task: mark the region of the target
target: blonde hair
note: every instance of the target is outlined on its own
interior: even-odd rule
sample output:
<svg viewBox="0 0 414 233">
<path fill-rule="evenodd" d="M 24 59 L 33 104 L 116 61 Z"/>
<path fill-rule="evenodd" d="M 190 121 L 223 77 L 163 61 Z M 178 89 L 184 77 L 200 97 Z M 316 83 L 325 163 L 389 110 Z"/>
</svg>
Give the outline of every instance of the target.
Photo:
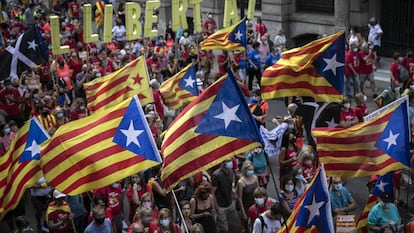
<svg viewBox="0 0 414 233">
<path fill-rule="evenodd" d="M 245 162 L 244 160 L 241 171 L 242 175 L 246 176 L 248 168 L 251 166 L 255 167 L 254 166 L 253 164 L 250 160 L 246 160 Z"/>
<path fill-rule="evenodd" d="M 298 156 L 299 158 L 300 163 L 303 164 L 305 160 L 309 159 L 313 161 L 314 157 L 313 154 L 312 154 L 307 151 L 301 151 Z"/>
</svg>

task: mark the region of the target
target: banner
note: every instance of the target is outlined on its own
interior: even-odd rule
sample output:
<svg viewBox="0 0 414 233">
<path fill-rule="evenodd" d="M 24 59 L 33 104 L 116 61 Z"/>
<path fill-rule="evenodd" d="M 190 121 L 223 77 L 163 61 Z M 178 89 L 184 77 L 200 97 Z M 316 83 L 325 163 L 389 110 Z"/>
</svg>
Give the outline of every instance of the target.
<svg viewBox="0 0 414 233">
<path fill-rule="evenodd" d="M 264 141 L 264 149 L 267 154 L 269 157 L 278 155 L 280 151 L 281 147 L 281 144 L 284 132 L 285 132 L 288 126 L 287 123 L 282 123 L 269 132 L 264 126 L 260 126 L 260 132 L 262 137 Z"/>
</svg>

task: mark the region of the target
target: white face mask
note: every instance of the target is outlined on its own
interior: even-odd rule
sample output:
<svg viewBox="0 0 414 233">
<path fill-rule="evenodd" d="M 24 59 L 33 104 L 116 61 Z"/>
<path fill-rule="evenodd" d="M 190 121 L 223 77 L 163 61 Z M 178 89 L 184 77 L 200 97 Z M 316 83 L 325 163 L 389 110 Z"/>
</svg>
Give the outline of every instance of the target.
<svg viewBox="0 0 414 233">
<path fill-rule="evenodd" d="M 414 89 L 414 85 L 410 85 L 410 87 L 413 91 Z"/>
<path fill-rule="evenodd" d="M 358 48 L 353 48 L 352 51 L 354 52 L 358 52 Z"/>
<path fill-rule="evenodd" d="M 345 109 L 349 109 L 350 107 L 350 103 L 345 103 L 344 106 Z"/>
<path fill-rule="evenodd" d="M 257 153 L 261 153 L 262 152 L 262 148 L 256 148 L 255 151 Z"/>
<path fill-rule="evenodd" d="M 294 185 L 285 185 L 285 190 L 289 192 L 292 192 L 294 188 Z"/>
<path fill-rule="evenodd" d="M 255 198 L 255 202 L 256 204 L 261 206 L 262 205 L 264 204 L 264 198 Z"/>
<path fill-rule="evenodd" d="M 364 95 L 363 98 L 364 102 L 368 101 L 367 100 L 367 96 Z"/>
</svg>

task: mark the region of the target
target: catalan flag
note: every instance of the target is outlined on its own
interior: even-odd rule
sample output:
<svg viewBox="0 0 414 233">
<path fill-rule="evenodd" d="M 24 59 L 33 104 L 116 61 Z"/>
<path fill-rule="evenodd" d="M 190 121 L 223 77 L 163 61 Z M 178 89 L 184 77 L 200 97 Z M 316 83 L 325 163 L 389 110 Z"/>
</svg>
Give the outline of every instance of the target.
<svg viewBox="0 0 414 233">
<path fill-rule="evenodd" d="M 374 187 L 373 188 L 372 193 L 378 197 L 381 197 L 383 193 L 385 193 L 389 194 L 391 198 L 395 198 L 393 196 L 394 191 L 393 184 L 393 171 L 391 171 L 384 175 L 379 177 Z"/>
<path fill-rule="evenodd" d="M 158 165 L 162 161 L 159 154 L 138 98 L 135 96 L 114 106 L 82 119 L 82 121 L 70 122 L 60 127 L 49 141 L 42 146 L 42 153 L 41 166 L 45 177 L 52 186 L 66 194 L 75 195 L 94 189 L 103 187 L 142 170 Z"/>
<path fill-rule="evenodd" d="M 247 40 L 246 35 L 246 19 L 243 19 L 234 25 L 220 30 L 209 36 L 204 40 L 200 44 L 200 49 L 203 50 L 215 50 L 213 49 L 222 50 L 245 50 Z"/>
<path fill-rule="evenodd" d="M 235 155 L 246 151 L 261 145 L 262 141 L 259 130 L 236 81 L 231 73 L 222 77 L 202 93 L 182 111 L 170 125 L 166 132 L 164 140 L 161 148 L 164 159 L 162 174 L 161 178 L 165 188 L 169 191 L 173 189 L 177 183 L 199 172 L 207 169 Z"/>
<path fill-rule="evenodd" d="M 377 202 L 378 201 L 378 197 L 374 195 L 370 194 L 367 202 L 362 212 L 357 221 L 356 227 L 357 233 L 367 233 L 369 232 L 368 227 L 368 216 L 369 212 L 374 206 Z"/>
<path fill-rule="evenodd" d="M 112 73 L 101 78 L 98 78 L 85 84 L 86 96 L 89 110 L 93 112 L 110 107 L 118 103 L 135 95 L 138 95 L 142 106 L 154 101 L 149 84 L 149 80 L 144 57 L 141 56 L 132 61 L 122 68 Z"/>
<path fill-rule="evenodd" d="M 97 26 L 101 26 L 103 24 L 104 18 L 105 3 L 103 1 L 99 0 L 96 3 L 95 18 L 95 22 Z"/>
<path fill-rule="evenodd" d="M 294 207 L 291 214 L 284 227 L 282 227 L 279 233 L 300 232 L 316 232 L 333 233 L 334 231 L 331 207 L 327 182 L 324 168 L 322 164 L 317 170 L 313 178 L 310 183 L 306 188 L 304 193 L 301 198 L 297 202 Z"/>
<path fill-rule="evenodd" d="M 263 99 L 269 99 L 292 96 L 307 96 L 312 97 L 318 102 L 340 102 L 342 98 L 343 81 L 344 73 L 345 45 L 345 39 L 344 32 L 342 31 L 330 36 L 319 39 L 302 47 L 293 49 L 283 52 L 280 60 L 272 66 L 266 69 L 263 73 L 261 81 L 261 91 Z"/>
<path fill-rule="evenodd" d="M 408 167 L 410 166 L 409 129 L 407 107 L 407 102 L 403 102 L 389 108 L 373 119 L 369 121 L 363 122 L 349 128 L 344 129 L 320 128 L 315 128 L 312 132 L 317 141 L 317 150 L 320 162 L 325 164 L 326 171 L 329 176 L 349 178 L 376 175 L 383 175 L 388 172 Z"/>
<path fill-rule="evenodd" d="M 18 204 L 27 188 L 33 186 L 42 176 L 41 169 L 39 165 L 40 153 L 40 144 L 48 139 L 49 136 L 35 116 L 31 120 L 26 122 L 20 129 L 6 154 L 0 157 L 0 219 L 2 219 L 7 212 L 15 208 Z"/>
<path fill-rule="evenodd" d="M 175 75 L 169 79 L 163 82 L 160 87 L 159 90 L 164 100 L 164 104 L 171 109 L 177 109 L 181 107 L 186 103 L 190 102 L 196 98 L 199 93 L 196 78 L 196 72 L 195 68 L 193 64 L 190 64 Z"/>
</svg>

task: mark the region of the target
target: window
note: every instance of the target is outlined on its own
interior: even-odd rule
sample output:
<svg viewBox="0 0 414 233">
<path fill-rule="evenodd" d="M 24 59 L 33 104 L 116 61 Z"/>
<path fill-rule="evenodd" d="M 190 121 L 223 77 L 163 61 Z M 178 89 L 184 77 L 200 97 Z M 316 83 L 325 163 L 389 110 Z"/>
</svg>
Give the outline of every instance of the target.
<svg viewBox="0 0 414 233">
<path fill-rule="evenodd" d="M 334 0 L 311 0 L 313 1 L 305 0 L 296 0 L 296 12 L 301 13 L 314 13 L 319 14 L 334 15 Z"/>
</svg>

